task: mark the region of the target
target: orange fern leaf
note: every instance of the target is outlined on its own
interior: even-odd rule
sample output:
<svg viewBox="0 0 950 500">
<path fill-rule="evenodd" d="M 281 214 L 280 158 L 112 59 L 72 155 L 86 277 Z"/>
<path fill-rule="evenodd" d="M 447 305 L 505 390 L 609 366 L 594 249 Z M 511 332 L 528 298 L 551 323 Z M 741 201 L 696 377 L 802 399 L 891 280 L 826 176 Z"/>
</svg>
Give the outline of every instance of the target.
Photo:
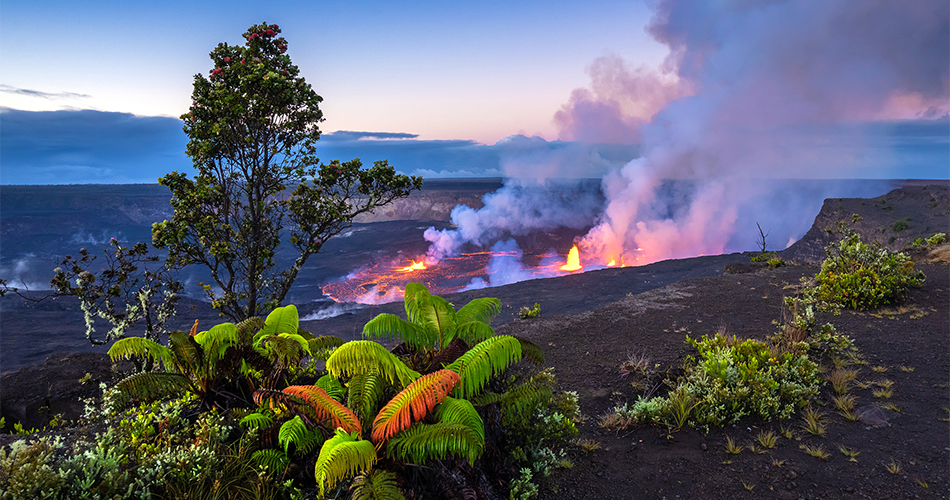
<svg viewBox="0 0 950 500">
<path fill-rule="evenodd" d="M 190 332 L 190 337 L 191 335 L 193 337 L 197 335 L 198 331 L 198 325 L 199 321 L 197 318 Z"/>
<path fill-rule="evenodd" d="M 306 400 L 314 409 L 318 418 L 329 419 L 332 423 L 332 428 L 342 428 L 347 432 L 354 432 L 362 433 L 362 427 L 358 417 L 348 408 L 335 400 L 322 388 L 310 385 L 300 385 L 286 387 L 283 392 Z"/>
<path fill-rule="evenodd" d="M 378 445 L 395 434 L 409 427 L 413 421 L 420 420 L 449 394 L 459 381 L 461 377 L 453 371 L 444 369 L 426 375 L 409 384 L 406 388 L 395 396 L 382 408 L 373 423 L 372 440 Z"/>
</svg>

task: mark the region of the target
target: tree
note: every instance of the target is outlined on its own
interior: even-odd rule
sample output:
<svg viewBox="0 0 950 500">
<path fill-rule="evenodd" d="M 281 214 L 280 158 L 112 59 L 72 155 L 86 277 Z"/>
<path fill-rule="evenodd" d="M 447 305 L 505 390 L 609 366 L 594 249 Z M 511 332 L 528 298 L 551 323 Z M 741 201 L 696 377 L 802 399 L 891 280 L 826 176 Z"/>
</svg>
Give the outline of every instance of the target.
<svg viewBox="0 0 950 500">
<path fill-rule="evenodd" d="M 304 264 L 327 240 L 349 227 L 354 218 L 421 188 L 422 178 L 398 175 L 385 159 L 364 170 L 359 159 L 323 164 L 314 156 L 322 119 L 321 100 L 286 54 L 287 44 L 277 25 L 259 24 L 247 29 L 245 46 L 219 45 L 209 54 L 215 65 L 209 76 L 195 75 L 191 109 L 181 117 L 190 140 L 186 149 L 198 173 L 193 180 L 175 171 L 158 180 L 172 191 L 173 218 L 153 225 L 153 245 L 169 249 L 168 262 L 184 265 L 198 264 L 209 269 L 217 290 L 210 284 L 204 286 L 215 307 L 238 322 L 280 305 Z M 286 241 L 292 245 L 296 258 L 287 269 L 278 269 L 275 260 L 278 247 Z"/>
<path fill-rule="evenodd" d="M 80 249 L 78 258 L 68 255 L 54 271 L 54 276 L 50 282 L 57 294 L 77 297 L 84 315 L 87 340 L 94 345 L 101 345 L 113 340 L 124 338 L 128 330 L 140 323 L 144 323 L 144 338 L 157 343 L 166 331 L 165 324 L 175 315 L 175 308 L 182 286 L 175 278 L 175 269 L 165 264 L 156 268 L 151 264 L 160 261 L 157 256 L 149 255 L 146 243 L 137 243 L 127 248 L 114 238 L 109 241 L 113 248 L 104 249 L 104 262 L 97 273 L 93 265 L 97 258 L 84 249 Z M 103 339 L 94 337 L 96 317 L 107 320 L 112 326 Z"/>
</svg>

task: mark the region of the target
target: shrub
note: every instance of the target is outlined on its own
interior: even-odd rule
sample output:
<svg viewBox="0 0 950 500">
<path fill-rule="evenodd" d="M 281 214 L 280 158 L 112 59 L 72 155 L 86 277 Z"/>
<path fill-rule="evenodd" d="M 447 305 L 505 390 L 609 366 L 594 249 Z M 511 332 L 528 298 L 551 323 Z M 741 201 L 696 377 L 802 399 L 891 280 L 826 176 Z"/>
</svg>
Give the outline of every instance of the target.
<svg viewBox="0 0 950 500">
<path fill-rule="evenodd" d="M 833 307 L 845 307 L 858 310 L 870 309 L 900 301 L 908 287 L 918 287 L 922 285 L 925 278 L 922 272 L 914 270 L 913 262 L 904 253 L 893 253 L 877 245 L 864 244 L 857 233 L 849 231 L 836 247 L 831 245 L 826 250 L 829 256 L 823 263 L 821 271 L 816 278 L 818 300 Z"/>
<path fill-rule="evenodd" d="M 540 305 L 537 303 L 535 303 L 533 309 L 526 306 L 521 307 L 519 311 L 519 317 L 522 319 L 534 318 L 540 315 Z"/>
<path fill-rule="evenodd" d="M 936 246 L 941 244 L 946 241 L 946 233 L 936 233 L 930 237 L 926 238 L 925 241 L 928 246 Z"/>
<path fill-rule="evenodd" d="M 892 227 L 893 231 L 896 232 L 900 232 L 908 229 L 908 225 L 906 221 L 897 221 Z"/>
</svg>

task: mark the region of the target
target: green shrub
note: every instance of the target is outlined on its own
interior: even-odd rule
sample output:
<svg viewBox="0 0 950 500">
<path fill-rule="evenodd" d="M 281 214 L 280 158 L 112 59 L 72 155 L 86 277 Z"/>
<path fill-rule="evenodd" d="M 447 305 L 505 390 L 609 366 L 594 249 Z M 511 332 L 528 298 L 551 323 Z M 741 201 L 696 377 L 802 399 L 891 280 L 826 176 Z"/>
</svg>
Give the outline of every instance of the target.
<svg viewBox="0 0 950 500">
<path fill-rule="evenodd" d="M 775 418 L 787 418 L 817 394 L 822 382 L 818 374 L 818 367 L 802 349 L 781 349 L 753 339 L 742 340 L 717 334 L 712 339 L 705 336 L 698 340 L 687 337 L 687 341 L 699 351 L 699 359 L 690 358 L 690 364 L 685 382 L 699 401 L 695 409 L 694 419 L 700 424 L 725 425 L 733 423 L 747 415 L 753 415 L 768 420 Z"/>
<path fill-rule="evenodd" d="M 522 319 L 526 319 L 536 317 L 540 315 L 540 305 L 537 303 L 535 303 L 533 309 L 526 306 L 521 307 L 519 311 L 519 317 Z"/>
<path fill-rule="evenodd" d="M 900 232 L 908 229 L 909 226 L 908 226 L 907 222 L 903 221 L 897 221 L 892 227 L 893 231 L 896 232 Z"/>
<path fill-rule="evenodd" d="M 946 233 L 936 233 L 925 240 L 926 244 L 929 246 L 936 246 L 941 244 L 946 241 Z"/>
<path fill-rule="evenodd" d="M 922 285 L 925 278 L 922 272 L 914 270 L 914 263 L 904 253 L 893 253 L 877 245 L 869 245 L 862 242 L 859 235 L 851 231 L 839 243 L 836 247 L 830 246 L 827 250 L 829 257 L 823 262 L 821 271 L 816 278 L 817 284 L 817 298 L 827 305 L 862 310 L 869 309 L 898 302 L 902 299 L 908 287 L 918 287 Z"/>
</svg>

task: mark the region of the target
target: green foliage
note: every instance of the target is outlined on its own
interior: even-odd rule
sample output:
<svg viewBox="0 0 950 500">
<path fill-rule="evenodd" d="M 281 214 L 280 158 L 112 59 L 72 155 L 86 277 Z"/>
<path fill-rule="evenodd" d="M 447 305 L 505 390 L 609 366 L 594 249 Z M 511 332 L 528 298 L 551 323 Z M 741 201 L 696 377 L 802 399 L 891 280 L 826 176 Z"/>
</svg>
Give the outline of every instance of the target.
<svg viewBox="0 0 950 500">
<path fill-rule="evenodd" d="M 782 267 L 786 265 L 785 261 L 778 256 L 777 252 L 762 252 L 751 257 L 751 262 L 756 263 L 767 263 L 771 267 Z"/>
<path fill-rule="evenodd" d="M 533 309 L 526 306 L 521 307 L 519 311 L 519 317 L 522 319 L 527 319 L 537 317 L 539 316 L 541 311 L 539 303 L 535 303 Z"/>
<path fill-rule="evenodd" d="M 908 229 L 908 225 L 906 221 L 899 221 L 894 224 L 893 223 L 892 230 L 895 232 L 900 232 Z"/>
<path fill-rule="evenodd" d="M 699 352 L 699 357 L 689 371 L 687 382 L 698 399 L 695 418 L 700 424 L 725 425 L 733 423 L 744 415 L 755 415 L 767 420 L 774 418 L 787 418 L 817 394 L 821 384 L 817 364 L 811 361 L 803 351 L 773 349 L 763 342 L 750 339 L 742 340 L 718 334 L 711 338 L 704 336 L 699 340 L 687 339 Z"/>
<path fill-rule="evenodd" d="M 322 496 L 339 482 L 348 477 L 354 477 L 358 472 L 371 470 L 377 461 L 376 451 L 372 442 L 359 439 L 358 433 L 348 433 L 341 429 L 337 429 L 334 436 L 324 442 L 315 469 L 315 478 Z"/>
<path fill-rule="evenodd" d="M 394 385 L 398 383 L 402 388 L 417 379 L 420 375 L 379 344 L 371 341 L 351 341 L 337 348 L 327 360 L 326 365 L 327 372 L 332 376 L 340 379 L 374 371 L 390 383 Z"/>
<path fill-rule="evenodd" d="M 397 486 L 395 474 L 387 471 L 378 470 L 374 470 L 356 476 L 351 484 L 352 500 L 405 500 L 404 496 Z"/>
<path fill-rule="evenodd" d="M 25 441 L 16 441 L 10 446 L 9 453 L 5 448 L 0 448 L 0 499 L 4 500 L 27 499 L 47 499 L 58 498 L 63 485 L 63 478 L 51 465 L 53 455 L 62 445 L 59 439 L 50 439 L 42 438 L 29 444 Z"/>
<path fill-rule="evenodd" d="M 135 325 L 144 324 L 144 337 L 157 342 L 165 332 L 165 324 L 175 315 L 175 306 L 183 286 L 173 278 L 176 265 L 173 261 L 158 266 L 158 257 L 149 255 L 146 243 L 137 243 L 130 248 L 122 246 L 114 237 L 110 242 L 113 248 L 104 249 L 104 261 L 95 265 L 96 258 L 83 248 L 79 250 L 80 258 L 67 256 L 55 270 L 55 274 L 50 283 L 58 294 L 78 297 L 84 317 L 87 341 L 95 345 L 102 345 L 125 336 Z M 95 318 L 105 319 L 113 326 L 101 340 L 95 337 Z"/>
<path fill-rule="evenodd" d="M 481 390 L 491 377 L 499 374 L 512 364 L 521 358 L 521 344 L 516 338 L 508 336 L 496 336 L 481 342 L 445 368 L 460 374 L 461 382 L 453 393 L 454 397 L 471 398 Z"/>
<path fill-rule="evenodd" d="M 309 257 L 318 252 L 326 241 L 349 227 L 353 218 L 421 188 L 422 178 L 400 175 L 384 160 L 365 170 L 359 160 L 321 164 L 314 154 L 323 118 L 319 105 L 322 100 L 285 53 L 288 45 L 276 25 L 258 24 L 247 29 L 245 46 L 218 45 L 210 54 L 214 67 L 209 76 L 195 75 L 191 108 L 181 117 L 189 140 L 186 151 L 198 172 L 193 179 L 175 171 L 158 180 L 172 191 L 173 218 L 153 225 L 153 244 L 169 251 L 168 262 L 207 267 L 220 293 L 208 285 L 204 287 L 214 306 L 233 319 L 242 320 L 279 305 Z M 280 246 L 289 242 L 297 257 L 288 269 L 278 269 L 274 258 Z"/>
<path fill-rule="evenodd" d="M 931 236 L 925 239 L 926 244 L 931 247 L 939 245 L 946 241 L 946 233 L 936 233 Z"/>
<path fill-rule="evenodd" d="M 500 300 L 493 298 L 484 298 L 474 299 L 456 312 L 453 306 L 439 296 L 431 295 L 425 287 L 418 283 L 410 283 L 405 286 L 404 303 L 407 320 L 385 313 L 379 315 L 364 326 L 364 335 L 370 338 L 378 339 L 383 338 L 403 342 L 415 350 L 427 351 L 444 349 L 457 337 L 470 344 L 480 342 L 494 335 L 494 331 L 488 324 L 500 310 Z"/>
<path fill-rule="evenodd" d="M 442 402 L 459 382 L 459 375 L 451 370 L 444 369 L 423 376 L 411 383 L 402 391 L 391 399 L 379 412 L 373 423 L 372 440 L 378 444 L 387 440 L 400 431 L 408 429 L 412 422 L 421 420 L 437 405 Z"/>
<path fill-rule="evenodd" d="M 877 245 L 864 244 L 857 233 L 849 230 L 837 246 L 832 245 L 826 249 L 828 256 L 823 263 L 821 271 L 816 278 L 816 289 L 817 299 L 833 307 L 845 307 L 858 310 L 871 309 L 898 302 L 903 299 L 907 288 L 921 286 L 925 278 L 922 272 L 914 270 L 914 263 L 904 253 L 893 253 Z"/>
<path fill-rule="evenodd" d="M 424 424 L 418 422 L 389 439 L 386 448 L 387 458 L 394 458 L 407 462 L 422 464 L 431 459 L 443 459 L 451 456 L 466 459 L 471 465 L 481 455 L 484 448 L 484 439 L 471 427 L 465 424 L 448 422 L 440 422 L 433 424 Z"/>
</svg>

